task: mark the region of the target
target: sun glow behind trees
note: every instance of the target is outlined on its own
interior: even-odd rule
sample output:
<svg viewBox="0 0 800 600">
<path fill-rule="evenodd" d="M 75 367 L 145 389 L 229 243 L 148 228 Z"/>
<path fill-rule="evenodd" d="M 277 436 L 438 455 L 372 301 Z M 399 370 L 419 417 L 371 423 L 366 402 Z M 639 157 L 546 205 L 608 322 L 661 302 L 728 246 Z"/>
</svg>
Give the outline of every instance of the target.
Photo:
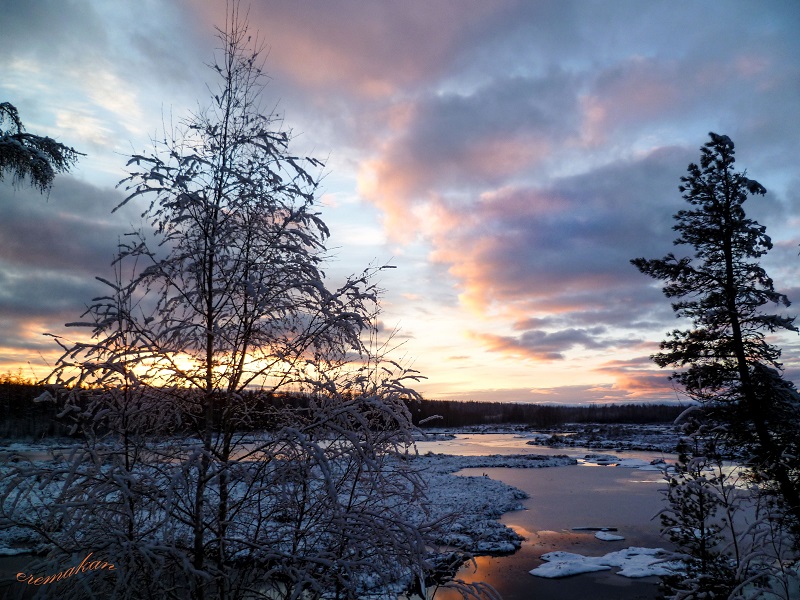
<svg viewBox="0 0 800 600">
<path fill-rule="evenodd" d="M 212 67 L 219 87 L 211 88 L 211 103 L 154 141 L 153 151 L 130 157 L 131 174 L 121 183 L 128 195 L 120 206 L 142 200 L 150 232 L 134 231 L 123 238 L 114 259 L 115 279 L 103 280 L 107 293 L 94 299 L 79 324 L 92 329 L 90 340 L 73 342 L 57 337 L 64 351 L 50 378 L 63 420 L 70 421 L 85 443 L 65 460 L 12 465 L 0 501 L 3 517 L 48 546 L 49 573 L 64 557 L 87 547 L 113 555 L 119 577 L 94 582 L 93 592 L 106 597 L 194 599 L 354 597 L 377 590 L 422 587 L 435 564 L 436 535 L 447 519 L 428 520 L 423 477 L 408 461 L 414 429 L 407 403 L 419 397 L 411 386 L 420 376 L 391 359 L 384 335 L 378 331 L 380 292 L 373 281 L 379 267 L 348 277 L 339 288 L 329 288 L 321 268 L 329 230 L 315 210 L 318 178 L 309 172 L 323 163 L 289 153 L 290 135 L 273 115 L 262 112 L 260 52 L 233 2 L 224 29 L 218 30 L 221 45 Z M 67 581 L 59 591 L 63 598 L 83 598 L 80 582 Z M 468 594 L 484 588 L 451 583 Z M 250 430 L 267 426 L 268 432 L 253 439 Z"/>
</svg>

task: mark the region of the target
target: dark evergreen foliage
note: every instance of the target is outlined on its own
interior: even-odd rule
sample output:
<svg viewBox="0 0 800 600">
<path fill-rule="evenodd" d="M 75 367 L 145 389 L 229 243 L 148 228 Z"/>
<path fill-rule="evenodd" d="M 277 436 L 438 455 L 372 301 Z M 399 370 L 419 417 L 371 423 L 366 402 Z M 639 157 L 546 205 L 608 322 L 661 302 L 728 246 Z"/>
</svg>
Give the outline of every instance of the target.
<svg viewBox="0 0 800 600">
<path fill-rule="evenodd" d="M 424 427 L 460 427 L 477 425 L 510 424 L 526 425 L 541 428 L 547 428 L 566 423 L 623 423 L 636 424 L 659 423 L 672 423 L 684 410 L 686 406 L 648 403 L 573 405 L 574 406 L 493 402 L 430 400 L 422 400 L 410 406 L 415 422 Z"/>
<path fill-rule="evenodd" d="M 19 116 L 17 108 L 8 102 L 2 102 L 0 106 L 0 181 L 9 171 L 12 176 L 12 184 L 16 186 L 29 179 L 32 186 L 43 192 L 49 191 L 56 174 L 67 172 L 82 154 L 74 149 L 58 142 L 49 137 L 27 133 Z M 6 121 L 9 126 L 6 130 Z"/>
<path fill-rule="evenodd" d="M 690 164 L 679 188 L 690 207 L 675 214 L 676 245 L 691 246 L 694 256 L 679 258 L 670 253 L 661 259 L 638 258 L 631 261 L 641 272 L 664 282 L 664 294 L 671 299 L 677 316 L 691 319 L 691 328 L 671 331 L 653 360 L 661 366 L 677 368 L 671 377 L 682 385 L 688 395 L 702 404 L 705 419 L 722 433 L 722 442 L 746 455 L 753 473 L 767 483 L 765 489 L 776 492 L 796 521 L 800 521 L 800 465 L 796 449 L 800 416 L 800 399 L 793 385 L 782 377 L 779 348 L 769 342 L 766 335 L 780 331 L 798 331 L 793 318 L 769 311 L 768 306 L 789 307 L 789 298 L 775 290 L 773 282 L 758 261 L 773 247 L 764 226 L 747 217 L 743 206 L 748 197 L 767 193 L 761 184 L 734 169 L 734 145 L 729 137 L 712 133 L 701 151 L 700 165 Z"/>
</svg>

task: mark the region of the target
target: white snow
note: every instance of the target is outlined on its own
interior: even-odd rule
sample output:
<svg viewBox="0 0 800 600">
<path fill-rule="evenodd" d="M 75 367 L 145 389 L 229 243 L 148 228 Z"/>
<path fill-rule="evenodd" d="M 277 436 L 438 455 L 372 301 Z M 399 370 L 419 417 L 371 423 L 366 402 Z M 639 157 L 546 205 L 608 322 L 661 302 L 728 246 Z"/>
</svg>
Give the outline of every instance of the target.
<svg viewBox="0 0 800 600">
<path fill-rule="evenodd" d="M 563 551 L 556 551 L 545 554 L 541 558 L 547 562 L 530 571 L 530 574 L 540 577 L 547 578 L 560 578 L 585 573 L 612 569 L 610 565 L 603 564 L 597 561 L 587 560 L 587 557 L 581 555 Z"/>
<path fill-rule="evenodd" d="M 442 544 L 478 554 L 501 554 L 515 552 L 521 545 L 522 537 L 498 521 L 502 513 L 521 509 L 521 500 L 527 498 L 527 494 L 509 485 L 485 476 L 471 477 L 454 475 L 455 472 L 467 468 L 491 468 L 495 467 L 534 468 L 575 465 L 576 459 L 560 456 L 541 456 L 532 454 L 480 456 L 458 456 L 439 454 L 428 454 L 409 457 L 421 471 L 428 485 L 428 518 L 441 519 L 449 524 L 437 541 Z M 16 527 L 0 528 L 0 555 L 40 551 L 34 543 L 35 537 L 30 531 Z M 14 452 L 51 455 L 55 447 L 64 448 L 64 443 L 14 443 L 8 448 Z M 48 497 L 57 493 L 49 488 L 41 496 Z M 7 470 L 6 466 L 0 463 L 0 480 Z M 32 504 L 41 501 L 38 497 L 31 497 L 26 500 Z"/>
<path fill-rule="evenodd" d="M 625 540 L 624 536 L 618 535 L 606 530 L 602 530 L 595 533 L 595 537 L 600 540 L 605 541 L 616 541 Z"/>
<path fill-rule="evenodd" d="M 564 456 L 554 456 L 527 454 L 522 454 L 478 456 L 466 456 L 428 453 L 415 459 L 424 463 L 428 461 L 437 465 L 437 470 L 451 472 L 469 468 L 493 468 L 498 467 L 521 468 L 539 468 L 572 465 L 578 464 L 576 459 Z"/>
<path fill-rule="evenodd" d="M 629 547 L 623 550 L 609 553 L 599 557 L 591 557 L 563 551 L 550 552 L 540 557 L 546 562 L 530 571 L 532 575 L 547 578 L 556 578 L 610 569 L 615 567 L 620 569 L 617 574 L 625 577 L 634 578 L 653 576 L 662 576 L 680 570 L 680 563 L 666 560 L 668 553 L 660 548 Z"/>
</svg>

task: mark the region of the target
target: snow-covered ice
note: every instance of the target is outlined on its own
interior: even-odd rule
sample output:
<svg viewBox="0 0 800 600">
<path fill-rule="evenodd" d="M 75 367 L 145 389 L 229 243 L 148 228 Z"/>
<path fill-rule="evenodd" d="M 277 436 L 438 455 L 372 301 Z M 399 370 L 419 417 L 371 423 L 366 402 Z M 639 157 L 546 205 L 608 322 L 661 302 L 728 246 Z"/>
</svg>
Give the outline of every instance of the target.
<svg viewBox="0 0 800 600">
<path fill-rule="evenodd" d="M 545 563 L 531 570 L 530 574 L 545 578 L 557 578 L 615 568 L 619 568 L 618 575 L 633 578 L 653 576 L 664 576 L 681 569 L 680 562 L 666 560 L 670 553 L 660 548 L 629 547 L 623 550 L 609 553 L 599 557 L 591 557 L 563 551 L 557 551 L 544 554 L 541 558 Z"/>
<path fill-rule="evenodd" d="M 486 456 L 465 456 L 429 453 L 414 459 L 424 462 L 420 464 L 436 465 L 437 470 L 451 472 L 469 468 L 494 468 L 498 467 L 521 468 L 538 468 L 571 465 L 577 464 L 577 460 L 563 455 L 550 456 L 529 454 L 518 454 L 502 455 L 498 454 Z"/>
<path fill-rule="evenodd" d="M 624 468 L 632 468 L 650 471 L 664 471 L 668 466 L 666 462 L 662 459 L 656 459 L 649 462 L 639 458 L 629 458 L 631 457 L 621 458 L 612 454 L 593 454 L 586 454 L 582 460 L 583 464 L 603 466 L 614 466 Z"/>
<path fill-rule="evenodd" d="M 595 533 L 595 537 L 600 540 L 605 541 L 620 541 L 625 539 L 624 536 L 618 535 L 606 530 L 602 530 Z"/>
<path fill-rule="evenodd" d="M 556 551 L 545 554 L 541 558 L 547 562 L 530 571 L 530 574 L 540 577 L 547 578 L 559 578 L 591 572 L 607 570 L 611 569 L 610 565 L 602 564 L 601 562 L 588 560 L 584 556 L 563 551 Z"/>
<path fill-rule="evenodd" d="M 573 423 L 575 424 L 565 424 L 545 432 L 540 432 L 536 437 L 532 436 L 528 444 L 535 445 L 546 445 L 552 447 L 585 447 L 605 450 L 626 451 L 636 450 L 674 453 L 680 434 L 676 427 L 666 424 L 639 425 L 623 424 Z"/>
</svg>

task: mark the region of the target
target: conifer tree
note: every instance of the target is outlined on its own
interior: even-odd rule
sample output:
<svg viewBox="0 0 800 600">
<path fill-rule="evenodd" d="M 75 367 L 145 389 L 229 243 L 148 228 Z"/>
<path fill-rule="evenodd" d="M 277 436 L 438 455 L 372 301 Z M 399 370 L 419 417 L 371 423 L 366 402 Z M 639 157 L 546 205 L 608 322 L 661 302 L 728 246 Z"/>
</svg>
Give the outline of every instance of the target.
<svg viewBox="0 0 800 600">
<path fill-rule="evenodd" d="M 31 185 L 43 192 L 49 191 L 56 174 L 68 171 L 82 154 L 77 151 L 46 136 L 41 136 L 26 132 L 16 107 L 8 102 L 1 102 L 0 107 L 0 181 L 9 171 L 12 176 L 12 183 L 16 186 L 29 178 Z M 6 121 L 10 127 L 5 128 Z"/>
<path fill-rule="evenodd" d="M 750 195 L 763 196 L 767 190 L 758 182 L 734 170 L 734 144 L 728 136 L 709 133 L 711 140 L 702 147 L 700 164 L 690 164 L 679 188 L 689 207 L 675 214 L 676 245 L 691 246 L 694 256 L 678 258 L 671 252 L 661 259 L 638 258 L 631 261 L 642 273 L 665 282 L 663 290 L 677 315 L 692 321 L 689 329 L 671 331 L 661 345 L 661 352 L 651 357 L 659 366 L 677 368 L 671 377 L 683 386 L 686 393 L 701 404 L 705 420 L 722 433 L 722 439 L 744 459 L 765 490 L 779 498 L 796 524 L 800 521 L 800 470 L 797 448 L 800 420 L 800 399 L 793 385 L 782 378 L 781 350 L 767 339 L 768 334 L 783 331 L 798 331 L 793 318 L 768 311 L 768 306 L 789 307 L 789 298 L 775 290 L 773 282 L 758 261 L 773 247 L 765 227 L 745 215 L 744 204 Z"/>
</svg>

